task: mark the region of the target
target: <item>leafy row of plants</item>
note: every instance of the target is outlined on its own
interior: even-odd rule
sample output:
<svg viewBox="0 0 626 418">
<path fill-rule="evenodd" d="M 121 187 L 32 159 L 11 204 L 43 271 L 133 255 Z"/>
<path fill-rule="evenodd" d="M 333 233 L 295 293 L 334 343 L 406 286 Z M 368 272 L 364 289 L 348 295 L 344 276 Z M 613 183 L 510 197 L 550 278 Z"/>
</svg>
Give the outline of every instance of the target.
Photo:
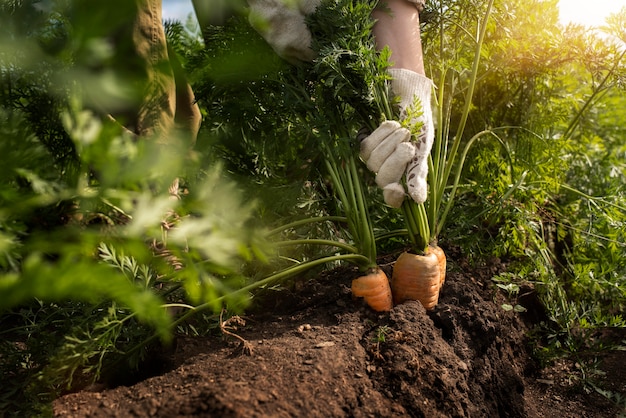
<svg viewBox="0 0 626 418">
<path fill-rule="evenodd" d="M 478 83 L 467 126 L 475 132 L 487 128 L 496 140 L 480 140 L 467 155 L 470 161 L 461 179 L 459 192 L 445 236 L 446 241 L 459 243 L 470 258 L 499 257 L 508 264 L 507 272 L 493 278 L 495 285 L 511 298 L 504 306 L 506 310 L 525 311 L 517 302 L 529 288 L 536 291 L 546 310 L 546 318 L 533 333 L 536 357 L 546 362 L 561 356 L 573 357 L 580 365 L 593 364 L 599 351 L 623 347 L 619 329 L 624 329 L 624 213 L 624 165 L 622 159 L 625 135 L 623 128 L 607 121 L 621 119 L 614 105 L 624 102 L 624 33 L 622 27 L 625 11 L 612 16 L 601 30 L 572 25 L 564 28 L 559 25 L 557 9 L 547 2 L 523 13 L 514 8 L 494 8 L 489 30 L 483 47 Z M 467 48 L 474 43 L 460 24 L 472 12 L 441 6 L 442 14 L 450 13 L 458 18 L 435 21 L 443 31 L 426 31 L 428 53 L 447 69 L 447 78 L 439 83 L 463 95 L 463 79 L 468 76 L 458 62 L 469 62 Z M 449 106 L 439 107 L 451 117 L 452 131 L 460 121 L 453 111 L 455 97 L 448 96 Z M 442 74 L 436 65 L 432 72 Z M 594 383 L 588 383 L 590 389 L 596 390 Z"/>
<path fill-rule="evenodd" d="M 134 370 L 160 345 L 168 346 L 176 331 L 199 332 L 210 324 L 198 326 L 186 320 L 188 312 L 218 314 L 226 306 L 234 313 L 248 305 L 252 281 L 241 268 L 252 259 L 266 261 L 268 254 L 264 229 L 254 226 L 254 206 L 217 164 L 205 165 L 174 136 L 166 147 L 149 141 L 136 141 L 128 132 L 99 113 L 90 100 L 94 91 L 122 106 L 134 94 L 123 78 L 111 80 L 113 52 L 103 35 L 116 20 L 123 23 L 125 8 L 120 5 L 120 15 L 109 21 L 96 21 L 84 4 L 56 3 L 42 9 L 40 2 L 4 2 L 0 7 L 3 22 L 0 53 L 0 134 L 2 151 L 2 184 L 0 188 L 0 324 L 0 372 L 4 382 L 0 398 L 0 414 L 30 415 L 44 413 L 56 393 L 86 386 L 98 378 L 121 379 Z"/>
</svg>

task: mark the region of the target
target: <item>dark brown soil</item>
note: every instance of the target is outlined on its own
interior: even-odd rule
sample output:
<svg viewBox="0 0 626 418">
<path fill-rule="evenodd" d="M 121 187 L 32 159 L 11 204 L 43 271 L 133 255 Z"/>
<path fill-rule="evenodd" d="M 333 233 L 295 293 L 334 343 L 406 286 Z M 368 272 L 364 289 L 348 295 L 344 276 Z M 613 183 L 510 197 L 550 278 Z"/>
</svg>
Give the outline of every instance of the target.
<svg viewBox="0 0 626 418">
<path fill-rule="evenodd" d="M 530 311 L 522 314 L 503 310 L 504 296 L 496 291 L 490 277 L 503 266 L 494 264 L 471 270 L 466 266 L 452 265 L 437 307 L 429 313 L 416 301 L 397 306 L 389 313 L 376 314 L 352 299 L 349 288 L 356 271 L 340 268 L 299 284 L 297 291 L 287 290 L 272 298 L 265 298 L 263 311 L 242 318 L 246 323 L 231 330 L 248 343 L 245 351 L 240 340 L 231 336 L 208 338 L 178 338 L 176 348 L 169 358 L 169 371 L 128 386 L 68 394 L 55 401 L 54 412 L 57 417 L 383 417 L 618 417 L 626 413 L 595 390 L 584 390 L 576 362 L 562 361 L 541 370 L 532 359 L 528 331 L 543 316 L 533 294 L 520 300 Z M 601 388 L 626 397 L 626 352 L 608 352 L 598 366 Z"/>
</svg>

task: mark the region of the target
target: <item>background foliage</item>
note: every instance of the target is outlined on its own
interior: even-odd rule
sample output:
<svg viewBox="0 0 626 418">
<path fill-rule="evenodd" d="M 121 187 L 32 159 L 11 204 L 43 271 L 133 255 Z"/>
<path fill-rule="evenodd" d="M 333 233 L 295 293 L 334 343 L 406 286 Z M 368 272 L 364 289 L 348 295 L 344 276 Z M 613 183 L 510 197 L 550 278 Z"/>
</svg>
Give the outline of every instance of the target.
<svg viewBox="0 0 626 418">
<path fill-rule="evenodd" d="M 192 22 L 165 22 L 169 40 L 187 70 L 205 117 L 197 147 L 190 151 L 173 144 L 166 152 L 154 144 L 136 141 L 98 112 L 92 98 L 105 98 L 122 107 L 137 98 L 128 86 L 137 74 L 116 72 L 117 56 L 105 35 L 112 21 L 123 26 L 125 0 L 105 22 L 90 15 L 91 2 L 45 2 L 28 0 L 0 2 L 0 240 L 0 372 L 6 385 L 0 393 L 0 411 L 45 408 L 58 391 L 81 387 L 115 370 L 134 369 L 177 332 L 208 333 L 223 308 L 236 313 L 249 304 L 254 287 L 269 287 L 276 271 L 316 259 L 329 249 L 298 245 L 283 251 L 280 259 L 267 252 L 267 228 L 286 226 L 280 239 L 312 238 L 351 239 L 342 227 L 326 218 L 337 210 L 324 170 L 319 138 L 307 119 L 306 94 L 294 82 L 306 69 L 284 64 L 237 13 L 222 24 L 200 30 Z M 470 151 L 449 223 L 439 237 L 442 248 L 457 248 L 474 263 L 496 256 L 506 263 L 509 271 L 493 279 L 501 289 L 535 288 L 549 316 L 536 333 L 537 353 L 544 359 L 606 346 L 595 331 L 625 326 L 626 292 L 626 93 L 626 10 L 609 18 L 601 30 L 559 25 L 556 1 L 515 1 L 496 1 L 481 54 L 476 90 L 463 140 L 487 128 L 499 138 L 480 140 Z M 459 123 L 477 29 L 485 7 L 484 1 L 430 1 L 423 17 L 423 37 L 428 74 L 445 93 L 436 103 L 447 137 L 453 138 Z M 396 213 L 379 204 L 380 195 L 365 172 L 375 231 L 395 231 L 401 224 Z M 394 251 L 405 243 L 400 239 L 378 241 L 379 251 Z M 319 222 L 289 224 L 309 217 Z"/>
</svg>

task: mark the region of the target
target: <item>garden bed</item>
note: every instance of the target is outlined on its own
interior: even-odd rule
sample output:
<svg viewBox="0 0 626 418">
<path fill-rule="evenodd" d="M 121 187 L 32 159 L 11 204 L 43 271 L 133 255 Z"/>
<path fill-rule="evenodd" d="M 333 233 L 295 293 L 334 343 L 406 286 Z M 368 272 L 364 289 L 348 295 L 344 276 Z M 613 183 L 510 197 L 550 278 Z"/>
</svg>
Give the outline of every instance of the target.
<svg viewBox="0 0 626 418">
<path fill-rule="evenodd" d="M 403 416 L 432 417 L 618 417 L 620 412 L 607 398 L 591 390 L 584 391 L 580 371 L 574 362 L 561 361 L 541 370 L 531 356 L 528 332 L 536 322 L 545 319 L 532 291 L 518 301 L 528 309 L 525 314 L 502 310 L 503 297 L 489 279 L 504 266 L 496 260 L 489 265 L 470 269 L 466 263 L 452 261 L 438 306 L 429 313 L 416 301 L 397 306 L 389 313 L 376 314 L 351 298 L 350 283 L 357 271 L 341 267 L 312 279 L 302 279 L 293 284 L 294 288 L 266 296 L 260 301 L 263 308 L 242 318 L 245 324 L 230 330 L 247 342 L 246 348 L 237 337 L 222 336 L 206 338 L 179 337 L 169 353 L 157 356 L 142 369 L 151 368 L 152 377 L 115 387 L 93 386 L 77 393 L 68 394 L 54 401 L 54 416 L 81 417 L 178 416 L 263 417 L 380 417 Z M 612 352 L 599 364 L 603 387 L 615 393 L 626 393 L 623 380 L 626 352 Z"/>
</svg>

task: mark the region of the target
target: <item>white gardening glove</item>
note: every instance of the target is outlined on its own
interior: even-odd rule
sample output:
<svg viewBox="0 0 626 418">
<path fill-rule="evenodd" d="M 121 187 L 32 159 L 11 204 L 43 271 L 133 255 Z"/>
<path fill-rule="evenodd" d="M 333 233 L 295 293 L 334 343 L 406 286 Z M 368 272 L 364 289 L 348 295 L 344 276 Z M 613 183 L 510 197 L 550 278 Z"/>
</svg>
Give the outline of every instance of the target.
<svg viewBox="0 0 626 418">
<path fill-rule="evenodd" d="M 431 96 L 432 81 L 426 77 L 406 69 L 390 69 L 392 92 L 400 98 L 401 119 L 406 118 L 408 109 L 415 103 L 419 104 L 421 111 L 414 114 L 410 124 L 420 123 L 422 127 L 415 139 L 411 139 L 411 132 L 395 121 L 385 121 L 373 132 L 361 142 L 361 158 L 365 161 L 368 168 L 376 174 L 376 184 L 383 189 L 383 195 L 386 203 L 393 207 L 400 207 L 404 199 L 406 193 L 399 181 L 405 173 L 409 196 L 418 203 L 423 203 L 427 196 L 427 188 L 428 160 L 434 137 L 434 130 L 430 100 Z"/>
<path fill-rule="evenodd" d="M 411 125 L 421 123 L 421 130 L 416 133 L 416 137 L 413 143 L 415 147 L 415 155 L 406 168 L 406 181 L 409 195 L 416 203 L 423 203 L 427 197 L 427 185 L 428 161 L 434 138 L 434 128 L 431 104 L 432 81 L 424 76 L 406 69 L 390 69 L 389 72 L 392 77 L 392 91 L 400 97 L 401 118 L 406 117 L 407 110 L 415 104 L 420 107 L 413 109 L 420 112 L 410 121 Z"/>
<path fill-rule="evenodd" d="M 252 27 L 263 37 L 279 56 L 292 63 L 304 61 L 311 61 L 315 58 L 315 54 L 311 47 L 311 35 L 304 18 L 315 11 L 321 0 L 247 0 L 250 7 L 249 21 Z"/>
<path fill-rule="evenodd" d="M 393 207 L 400 207 L 405 197 L 405 191 L 400 182 L 408 164 L 413 158 L 415 154 L 415 146 L 409 141 L 411 135 L 409 130 L 401 126 L 399 122 L 389 120 L 384 122 L 373 132 L 360 142 L 360 158 L 365 161 L 368 169 L 376 174 L 376 184 L 383 189 L 383 196 L 386 203 Z"/>
</svg>

